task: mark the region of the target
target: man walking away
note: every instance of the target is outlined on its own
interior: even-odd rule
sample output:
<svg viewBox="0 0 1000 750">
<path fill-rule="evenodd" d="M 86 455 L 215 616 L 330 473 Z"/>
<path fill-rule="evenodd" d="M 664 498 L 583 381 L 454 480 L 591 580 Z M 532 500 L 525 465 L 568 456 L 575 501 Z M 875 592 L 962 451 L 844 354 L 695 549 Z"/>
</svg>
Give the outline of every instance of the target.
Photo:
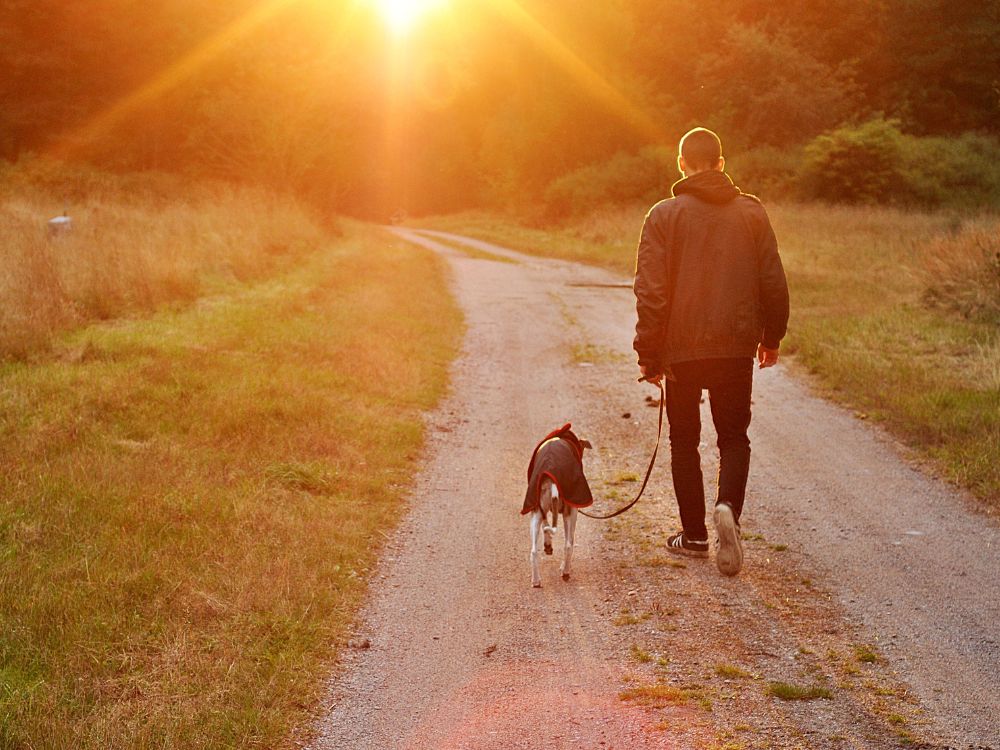
<svg viewBox="0 0 1000 750">
<path fill-rule="evenodd" d="M 672 197 L 656 204 L 647 214 L 639 241 L 634 288 L 638 318 L 634 346 L 643 378 L 658 384 L 665 375 L 673 483 L 682 521 L 682 530 L 668 538 L 668 548 L 675 553 L 704 558 L 709 554 L 704 488 L 699 455 L 701 393 L 707 388 L 720 452 L 718 491 L 713 518 L 717 535 L 716 565 L 724 575 L 737 575 L 743 564 L 740 524 L 750 460 L 749 426 L 754 355 L 762 369 L 776 364 L 780 342 L 786 332 L 789 308 L 787 283 L 771 225 L 760 200 L 739 190 L 725 173 L 720 138 L 710 130 L 696 127 L 680 140 L 678 166 L 683 178 L 672 186 Z"/>
</svg>

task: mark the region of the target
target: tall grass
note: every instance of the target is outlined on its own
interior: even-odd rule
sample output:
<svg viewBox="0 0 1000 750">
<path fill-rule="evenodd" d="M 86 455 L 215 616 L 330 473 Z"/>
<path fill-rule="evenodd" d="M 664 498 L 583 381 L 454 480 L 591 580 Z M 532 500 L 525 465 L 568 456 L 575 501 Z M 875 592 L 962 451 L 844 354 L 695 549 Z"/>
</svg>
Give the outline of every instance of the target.
<svg viewBox="0 0 1000 750">
<path fill-rule="evenodd" d="M 998 285 L 996 218 L 962 219 L 951 214 L 876 207 L 794 204 L 769 206 L 790 283 L 792 307 L 789 335 L 782 348 L 819 376 L 828 393 L 881 422 L 933 461 L 943 474 L 969 488 L 995 508 L 1000 506 L 1000 361 L 1000 330 L 994 316 Z M 430 218 L 421 223 L 440 229 L 463 232 L 528 252 L 600 265 L 628 277 L 634 273 L 635 249 L 646 206 L 599 210 L 553 227 L 527 226 L 515 218 L 476 213 Z"/>
<path fill-rule="evenodd" d="M 203 182 L 190 184 L 177 177 L 163 175 L 117 176 L 35 162 L 0 169 L 0 302 L 0 357 L 20 357 L 45 346 L 56 332 L 96 319 L 106 319 L 155 308 L 167 302 L 192 300 L 226 280 L 248 281 L 287 266 L 287 257 L 299 257 L 322 242 L 323 229 L 293 200 L 255 189 Z M 65 211 L 72 217 L 72 230 L 54 237 L 46 230 L 46 220 Z"/>
<path fill-rule="evenodd" d="M 309 723 L 338 644 L 343 643 L 385 531 L 394 525 L 422 441 L 422 414 L 441 393 L 462 326 L 436 257 L 364 226 L 344 224 L 345 235 L 311 254 L 291 272 L 177 309 L 81 328 L 25 362 L 0 363 L 0 748 L 149 748 L 292 747 L 294 726 Z"/>
<path fill-rule="evenodd" d="M 924 258 L 925 293 L 924 297 L 928 304 L 956 312 L 972 319 L 978 319 L 1000 325 L 1000 222 L 989 222 L 969 227 L 953 236 L 937 238 L 928 245 Z"/>
</svg>

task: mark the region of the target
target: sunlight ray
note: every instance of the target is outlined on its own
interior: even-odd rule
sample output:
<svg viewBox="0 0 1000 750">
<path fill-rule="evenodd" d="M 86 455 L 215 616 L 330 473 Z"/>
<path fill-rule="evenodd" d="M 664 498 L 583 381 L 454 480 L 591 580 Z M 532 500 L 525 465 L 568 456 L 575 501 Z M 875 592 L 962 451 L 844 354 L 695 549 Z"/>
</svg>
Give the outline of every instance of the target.
<svg viewBox="0 0 1000 750">
<path fill-rule="evenodd" d="M 265 0 L 232 23 L 201 43 L 154 78 L 97 113 L 88 121 L 62 137 L 47 151 L 47 155 L 59 159 L 70 158 L 119 124 L 141 107 L 156 100 L 188 80 L 202 68 L 237 43 L 247 37 L 287 8 L 301 0 Z"/>
<path fill-rule="evenodd" d="M 590 95 L 611 111 L 617 113 L 639 133 L 654 143 L 673 143 L 676 139 L 676 134 L 668 132 L 651 114 L 643 110 L 634 100 L 623 93 L 603 75 L 542 24 L 516 0 L 486 0 L 508 20 L 516 26 L 548 54 L 552 61 L 583 86 Z"/>
</svg>

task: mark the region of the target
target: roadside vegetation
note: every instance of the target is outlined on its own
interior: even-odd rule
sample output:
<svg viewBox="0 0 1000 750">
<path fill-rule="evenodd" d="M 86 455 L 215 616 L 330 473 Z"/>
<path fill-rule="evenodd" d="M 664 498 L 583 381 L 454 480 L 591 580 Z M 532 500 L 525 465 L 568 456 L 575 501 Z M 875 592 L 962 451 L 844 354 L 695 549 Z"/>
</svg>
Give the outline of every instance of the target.
<svg viewBox="0 0 1000 750">
<path fill-rule="evenodd" d="M 1000 223 L 995 214 L 959 214 L 888 207 L 809 204 L 777 204 L 769 207 L 788 275 L 792 296 L 792 317 L 784 351 L 817 376 L 825 393 L 855 408 L 859 416 L 881 422 L 931 462 L 945 476 L 972 490 L 992 511 L 1000 507 L 1000 339 Z M 634 270 L 635 246 L 647 205 L 600 209 L 548 227 L 497 214 L 468 213 L 425 219 L 421 224 L 493 241 L 522 251 L 599 265 L 629 278 Z"/>
<path fill-rule="evenodd" d="M 0 250 L 0 357 L 22 357 L 48 345 L 56 334 L 90 322 L 146 312 L 168 303 L 185 303 L 223 288 L 228 283 L 254 280 L 285 269 L 322 244 L 332 227 L 323 227 L 295 200 L 268 191 L 222 183 L 194 182 L 166 174 L 115 175 L 41 160 L 28 160 L 15 165 L 0 165 L 0 230 L 5 238 Z M 46 221 L 66 212 L 72 223 L 68 231 L 49 232 Z"/>
<path fill-rule="evenodd" d="M 179 202 L 120 191 L 79 215 L 79 230 L 53 244 L 38 236 L 3 252 L 42 252 L 53 285 L 35 288 L 35 276 L 11 283 L 12 290 L 36 291 L 47 304 L 71 306 L 69 317 L 4 335 L 7 359 L 0 367 L 0 748 L 289 747 L 296 727 L 306 725 L 358 604 L 381 541 L 394 524 L 423 438 L 420 414 L 440 397 L 462 325 L 447 292 L 437 258 L 374 229 L 344 221 L 337 237 L 327 235 L 293 206 L 255 194 L 199 186 Z M 4 221 L 38 234 L 38 219 L 55 209 L 31 196 L 4 204 Z M 148 281 L 149 297 L 129 298 L 136 281 Z M 115 298 L 112 307 L 94 311 L 85 300 Z M 23 318 L 35 308 L 19 300 L 12 310 Z"/>
</svg>

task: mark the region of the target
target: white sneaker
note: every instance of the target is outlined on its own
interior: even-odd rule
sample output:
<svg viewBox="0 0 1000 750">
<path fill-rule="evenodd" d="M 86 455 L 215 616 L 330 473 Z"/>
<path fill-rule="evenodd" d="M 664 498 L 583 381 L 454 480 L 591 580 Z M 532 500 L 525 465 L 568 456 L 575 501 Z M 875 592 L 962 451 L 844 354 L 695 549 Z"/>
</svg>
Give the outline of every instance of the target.
<svg viewBox="0 0 1000 750">
<path fill-rule="evenodd" d="M 743 560 L 743 553 L 740 529 L 736 522 L 732 508 L 726 503 L 720 503 L 715 506 L 713 518 L 718 537 L 718 544 L 716 556 L 717 567 L 722 574 L 728 576 L 734 576 L 741 571 Z"/>
</svg>

